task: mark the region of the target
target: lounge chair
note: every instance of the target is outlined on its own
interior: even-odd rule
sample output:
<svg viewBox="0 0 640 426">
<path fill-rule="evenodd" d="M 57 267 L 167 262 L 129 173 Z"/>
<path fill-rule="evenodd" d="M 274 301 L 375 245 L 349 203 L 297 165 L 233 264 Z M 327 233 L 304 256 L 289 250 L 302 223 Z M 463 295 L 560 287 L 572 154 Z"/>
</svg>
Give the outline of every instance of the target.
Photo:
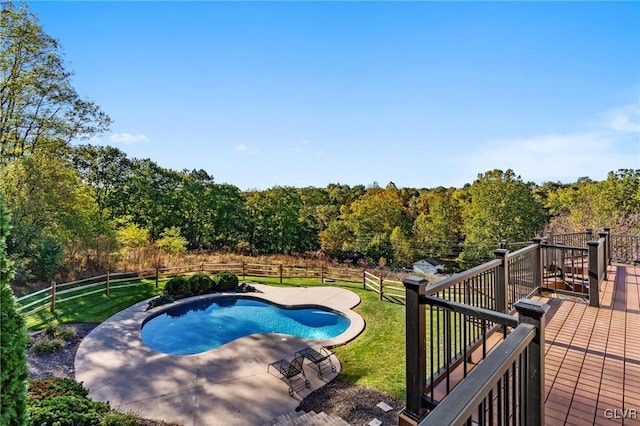
<svg viewBox="0 0 640 426">
<path fill-rule="evenodd" d="M 322 363 L 328 362 L 330 366 L 331 372 L 337 372 L 336 368 L 332 361 L 331 357 L 332 353 L 323 347 L 321 348 L 319 352 L 311 347 L 307 347 L 295 353 L 296 356 L 301 356 L 306 358 L 314 364 L 315 364 L 318 369 L 318 377 L 323 378 Z"/>
<path fill-rule="evenodd" d="M 308 388 L 310 387 L 310 383 L 304 372 L 303 366 L 304 356 L 297 356 L 290 362 L 284 359 L 279 360 L 268 365 L 268 372 L 271 367 L 275 368 L 288 380 L 289 386 L 289 394 L 292 398 L 294 392 L 293 381 L 297 376 L 301 375 L 304 380 L 304 385 Z"/>
</svg>

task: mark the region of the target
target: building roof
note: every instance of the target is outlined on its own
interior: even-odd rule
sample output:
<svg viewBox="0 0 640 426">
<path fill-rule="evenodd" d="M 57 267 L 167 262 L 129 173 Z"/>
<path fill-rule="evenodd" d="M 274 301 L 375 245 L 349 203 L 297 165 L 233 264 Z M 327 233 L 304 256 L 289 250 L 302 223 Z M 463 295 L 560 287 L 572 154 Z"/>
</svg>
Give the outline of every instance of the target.
<svg viewBox="0 0 640 426">
<path fill-rule="evenodd" d="M 413 263 L 414 265 L 418 264 L 422 264 L 426 263 L 432 266 L 442 266 L 445 264 L 444 263 L 436 259 L 432 258 L 425 258 Z"/>
</svg>

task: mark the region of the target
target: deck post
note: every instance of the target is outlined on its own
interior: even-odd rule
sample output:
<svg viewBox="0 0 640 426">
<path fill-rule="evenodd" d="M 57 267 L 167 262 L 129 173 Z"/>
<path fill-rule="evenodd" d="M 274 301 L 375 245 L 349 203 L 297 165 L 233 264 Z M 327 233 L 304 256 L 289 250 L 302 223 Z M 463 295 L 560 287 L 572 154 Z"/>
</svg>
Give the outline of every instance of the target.
<svg viewBox="0 0 640 426">
<path fill-rule="evenodd" d="M 528 346 L 528 364 L 526 367 L 526 388 L 525 392 L 526 410 L 524 414 L 527 425 L 542 426 L 545 422 L 545 409 L 544 405 L 545 395 L 545 367 L 544 363 L 545 343 L 545 313 L 551 307 L 547 304 L 529 299 L 521 299 L 514 305 L 519 315 L 519 323 L 524 323 L 532 325 L 536 327 L 536 334 L 534 338 Z"/>
<path fill-rule="evenodd" d="M 604 280 L 607 280 L 607 266 L 609 263 L 609 254 L 607 249 L 608 247 L 608 232 L 604 231 L 598 233 L 599 239 L 604 239 L 604 245 L 603 249 L 604 259 L 599 259 L 600 264 L 602 265 L 603 269 Z"/>
<path fill-rule="evenodd" d="M 502 248 L 494 250 L 495 259 L 501 259 L 501 265 L 497 267 L 496 275 L 495 304 L 495 310 L 498 312 L 504 313 L 508 312 L 508 294 L 507 290 L 508 284 L 508 261 L 507 259 L 508 249 Z"/>
<path fill-rule="evenodd" d="M 596 241 L 588 241 L 588 265 L 589 287 L 589 306 L 599 307 L 599 280 L 600 276 L 599 271 L 599 264 L 598 253 L 599 243 Z"/>
<path fill-rule="evenodd" d="M 611 235 L 610 228 L 608 227 L 604 227 L 603 229 L 607 234 L 606 242 L 607 264 L 611 264 Z"/>
<path fill-rule="evenodd" d="M 406 297 L 406 392 L 407 404 L 405 409 L 399 413 L 399 426 L 417 425 L 423 419 L 426 413 L 421 401 L 426 390 L 426 312 L 424 305 L 420 304 L 420 297 L 424 295 L 427 280 L 413 275 L 403 280 Z"/>
<path fill-rule="evenodd" d="M 536 254 L 536 258 L 534 262 L 532 275 L 533 283 L 534 288 L 541 288 L 542 286 L 544 266 L 544 256 L 542 247 L 543 237 L 534 237 L 532 241 L 537 247 Z"/>
<path fill-rule="evenodd" d="M 585 233 L 586 238 L 585 241 L 587 242 L 591 240 L 592 240 L 593 236 L 593 229 L 591 228 L 586 228 Z"/>
</svg>

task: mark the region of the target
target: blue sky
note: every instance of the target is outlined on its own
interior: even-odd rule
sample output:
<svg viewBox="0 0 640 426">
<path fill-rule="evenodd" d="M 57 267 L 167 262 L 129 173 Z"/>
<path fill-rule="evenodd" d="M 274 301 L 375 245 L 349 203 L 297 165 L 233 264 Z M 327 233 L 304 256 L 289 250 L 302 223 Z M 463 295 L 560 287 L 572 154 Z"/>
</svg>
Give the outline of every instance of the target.
<svg viewBox="0 0 640 426">
<path fill-rule="evenodd" d="M 45 31 L 61 42 L 69 70 L 74 71 L 73 83 L 80 95 L 98 103 L 115 120 L 110 131 L 92 142 L 116 146 L 136 158 L 148 158 L 171 169 L 205 169 L 217 182 L 234 184 L 243 190 L 278 185 L 324 186 L 330 183 L 365 184 L 394 182 L 398 187 L 464 186 L 486 170 L 511 168 L 525 180 L 574 182 L 583 175 L 599 181 L 618 168 L 640 168 L 640 2 L 86 2 L 29 2 Z"/>
</svg>

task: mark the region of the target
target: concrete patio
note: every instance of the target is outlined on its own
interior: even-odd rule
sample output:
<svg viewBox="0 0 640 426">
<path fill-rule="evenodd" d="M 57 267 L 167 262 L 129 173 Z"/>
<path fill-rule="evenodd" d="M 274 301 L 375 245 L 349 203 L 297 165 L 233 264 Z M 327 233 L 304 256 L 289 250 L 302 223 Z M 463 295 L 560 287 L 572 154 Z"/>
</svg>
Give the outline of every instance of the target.
<svg viewBox="0 0 640 426">
<path fill-rule="evenodd" d="M 141 325 L 147 316 L 168 307 L 162 306 L 145 312 L 147 301 L 141 302 L 113 316 L 98 326 L 84 339 L 77 352 L 75 361 L 76 379 L 90 390 L 89 398 L 100 401 L 109 401 L 112 407 L 122 411 L 133 411 L 146 418 L 177 422 L 187 425 L 260 425 L 295 409 L 303 398 L 332 380 L 339 374 L 341 367 L 339 360 L 332 354 L 332 359 L 337 368 L 336 373 L 328 372 L 320 380 L 314 365 L 305 364 L 305 372 L 311 383 L 309 388 L 299 387 L 293 398 L 288 395 L 288 382 L 272 369 L 267 371 L 268 364 L 280 359 L 291 359 L 295 352 L 307 346 L 333 347 L 347 343 L 361 333 L 365 325 L 363 317 L 350 310 L 361 302 L 355 293 L 336 287 L 305 287 L 283 288 L 255 284 L 260 293 L 251 293 L 247 295 L 283 305 L 315 305 L 324 306 L 341 312 L 351 320 L 351 326 L 338 337 L 328 340 L 311 340 L 277 334 L 259 334 L 247 336 L 201 354 L 185 356 L 172 356 L 154 351 L 144 345 L 141 339 Z M 197 296 L 177 302 L 183 303 L 212 296 Z"/>
</svg>

